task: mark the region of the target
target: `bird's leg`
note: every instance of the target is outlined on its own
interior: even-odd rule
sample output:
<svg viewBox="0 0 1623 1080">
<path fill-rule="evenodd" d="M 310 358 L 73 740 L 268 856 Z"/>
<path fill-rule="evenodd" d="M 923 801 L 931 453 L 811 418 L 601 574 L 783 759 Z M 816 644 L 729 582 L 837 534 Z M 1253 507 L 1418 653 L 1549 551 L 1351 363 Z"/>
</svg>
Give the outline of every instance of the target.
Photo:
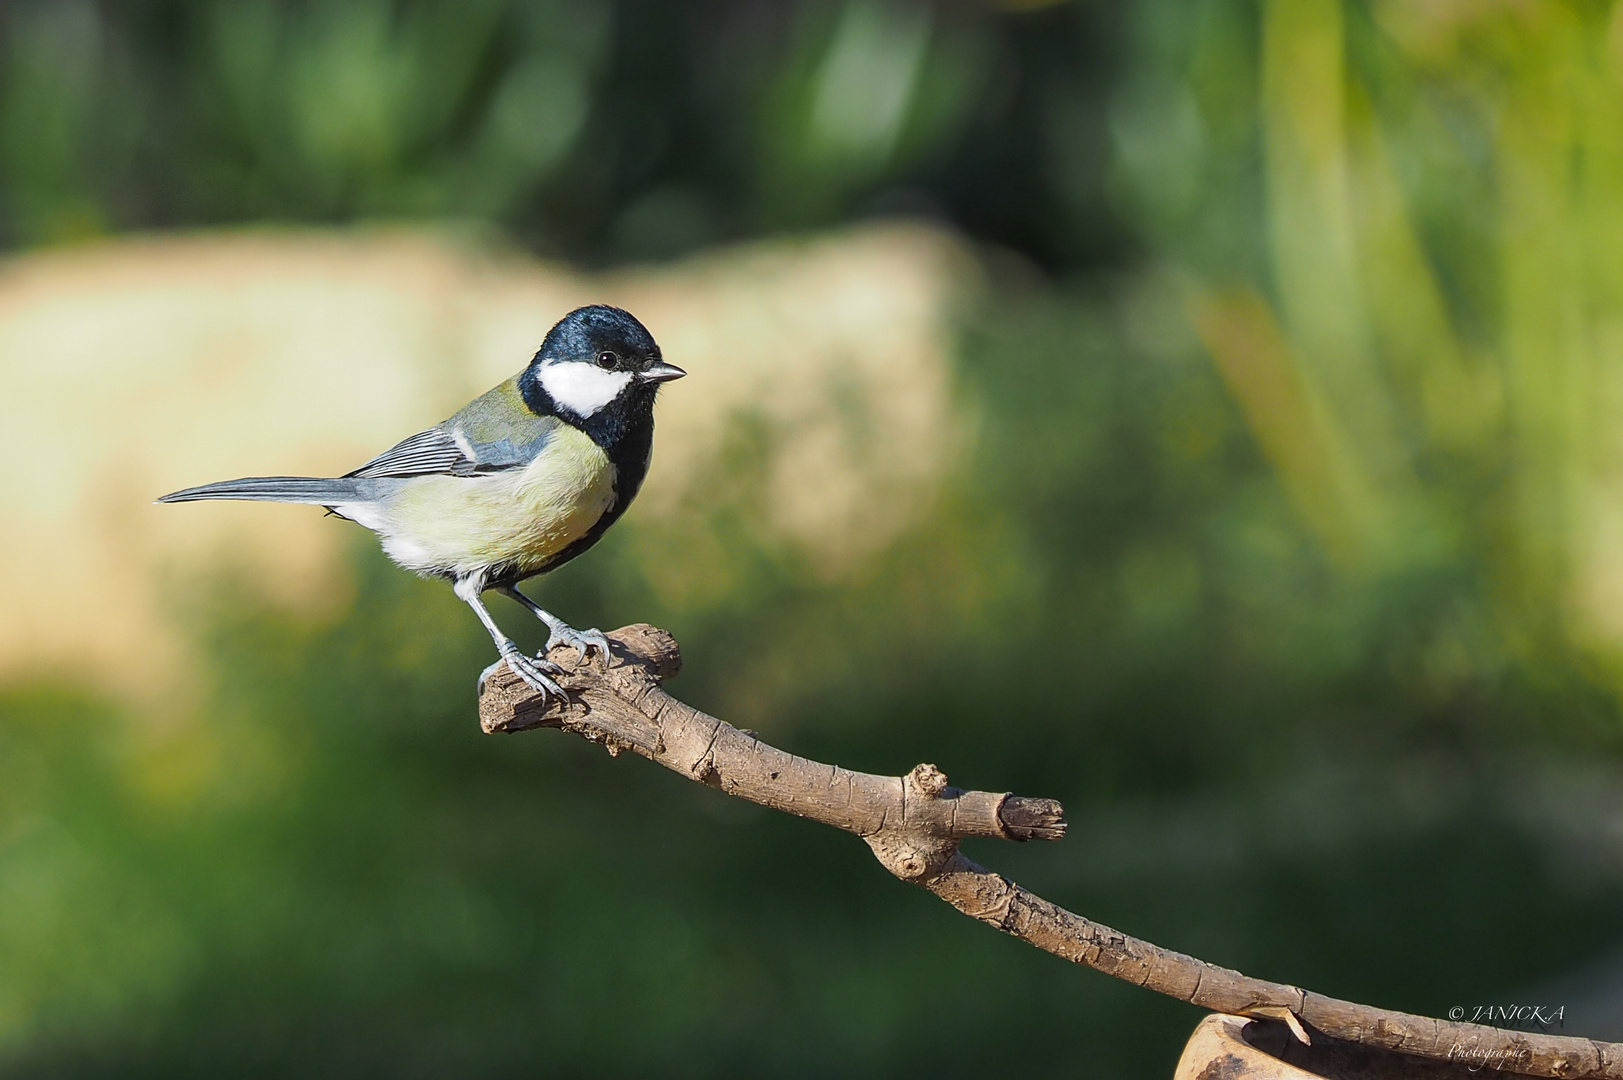
<svg viewBox="0 0 1623 1080">
<path fill-rule="evenodd" d="M 482 694 L 487 680 L 501 663 L 505 662 L 513 672 L 545 698 L 549 695 L 564 698 L 564 691 L 550 676 L 561 673 L 562 669 L 546 660 L 525 655 L 512 640 L 503 634 L 484 605 L 480 596 L 483 583 L 478 577 L 458 580 L 453 587 L 457 595 L 472 608 L 493 639 L 502 659 L 483 670 L 478 681 L 478 692 Z"/>
<path fill-rule="evenodd" d="M 546 647 L 549 651 L 560 643 L 577 649 L 582 663 L 589 659 L 588 646 L 595 646 L 600 650 L 606 665 L 610 662 L 611 657 L 608 638 L 596 628 L 578 631 L 542 608 L 533 600 L 513 586 L 501 586 L 498 590 L 510 597 L 537 616 L 548 627 L 549 635 Z"/>
</svg>

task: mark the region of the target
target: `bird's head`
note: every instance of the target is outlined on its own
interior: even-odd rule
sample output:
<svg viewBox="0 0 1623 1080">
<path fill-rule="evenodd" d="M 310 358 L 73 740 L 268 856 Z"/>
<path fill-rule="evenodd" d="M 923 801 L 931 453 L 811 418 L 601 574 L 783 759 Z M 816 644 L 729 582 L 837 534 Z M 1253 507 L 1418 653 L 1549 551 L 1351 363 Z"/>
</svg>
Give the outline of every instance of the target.
<svg viewBox="0 0 1623 1080">
<path fill-rule="evenodd" d="M 559 410 L 584 422 L 608 413 L 626 414 L 651 408 L 659 384 L 685 376 L 685 370 L 663 361 L 659 347 L 645 327 L 627 311 L 604 305 L 592 305 L 570 312 L 550 330 L 522 379 L 543 392 Z"/>
</svg>

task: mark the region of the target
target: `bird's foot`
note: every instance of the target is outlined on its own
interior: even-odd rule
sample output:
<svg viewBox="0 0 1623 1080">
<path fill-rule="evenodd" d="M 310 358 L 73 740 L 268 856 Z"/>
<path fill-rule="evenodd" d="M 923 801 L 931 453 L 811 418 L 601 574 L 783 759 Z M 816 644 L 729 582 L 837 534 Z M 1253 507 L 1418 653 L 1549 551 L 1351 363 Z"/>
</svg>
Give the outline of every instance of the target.
<svg viewBox="0 0 1623 1080">
<path fill-rule="evenodd" d="M 549 635 L 546 647 L 548 651 L 561 644 L 578 650 L 581 664 L 589 659 L 589 647 L 599 648 L 606 667 L 611 661 L 610 647 L 608 638 L 598 629 L 577 630 L 560 621 L 548 623 Z"/>
<path fill-rule="evenodd" d="M 565 697 L 563 689 L 551 676 L 561 674 L 563 669 L 543 658 L 527 656 L 509 641 L 500 648 L 501 659 L 487 667 L 479 677 L 477 691 L 482 696 L 487 682 L 493 673 L 505 663 L 517 676 L 541 695 L 543 699 L 551 696 L 561 699 Z"/>
</svg>

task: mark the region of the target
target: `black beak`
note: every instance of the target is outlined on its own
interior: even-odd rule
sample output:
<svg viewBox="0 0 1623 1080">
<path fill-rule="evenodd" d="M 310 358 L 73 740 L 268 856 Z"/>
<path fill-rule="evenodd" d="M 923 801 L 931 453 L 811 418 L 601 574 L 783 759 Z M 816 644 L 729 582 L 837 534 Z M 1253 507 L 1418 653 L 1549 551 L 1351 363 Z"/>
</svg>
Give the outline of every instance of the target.
<svg viewBox="0 0 1623 1080">
<path fill-rule="evenodd" d="M 664 362 L 659 362 L 652 365 L 646 370 L 640 374 L 643 380 L 657 383 L 675 380 L 684 377 L 687 373 L 684 369 Z"/>
</svg>

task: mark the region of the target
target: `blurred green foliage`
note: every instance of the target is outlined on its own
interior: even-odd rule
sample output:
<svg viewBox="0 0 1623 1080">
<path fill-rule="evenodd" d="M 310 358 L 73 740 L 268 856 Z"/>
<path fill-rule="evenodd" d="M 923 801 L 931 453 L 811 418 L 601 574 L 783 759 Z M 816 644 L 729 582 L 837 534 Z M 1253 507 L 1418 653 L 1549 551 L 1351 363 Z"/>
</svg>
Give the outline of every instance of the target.
<svg viewBox="0 0 1623 1080">
<path fill-rule="evenodd" d="M 6 237 L 19 246 L 149 226 L 465 215 L 586 263 L 676 254 L 723 240 L 889 213 L 935 215 L 984 242 L 995 282 L 961 327 L 960 391 L 980 415 L 974 450 L 937 510 L 858 581 L 833 587 L 738 540 L 727 603 L 668 607 L 637 516 L 548 590 L 577 625 L 644 619 L 672 627 L 689 657 L 676 693 L 795 750 L 858 768 L 900 772 L 924 757 L 962 781 L 1064 798 L 1076 826 L 1067 843 L 983 853 L 1048 897 L 1167 946 L 1328 993 L 1431 1014 L 1511 996 L 1614 943 L 1622 885 L 1617 634 L 1609 616 L 1618 392 L 1623 28 L 1611 5 L 1218 0 L 1009 9 L 924 4 L 354 3 L 16 3 L 1 10 L 0 179 Z M 1008 942 L 885 878 L 857 843 L 545 733 L 501 741 L 473 735 L 469 681 L 488 645 L 447 591 L 395 572 L 357 539 L 358 602 L 336 623 L 304 625 L 241 600 L 227 581 L 177 597 L 223 677 L 195 727 L 153 737 L 106 703 L 41 683 L 0 697 L 0 1055 L 7 1076 L 920 1075 L 955 1067 L 1165 1077 L 1198 1014 Z M 1617 1019 L 1572 1008 L 1569 1032 L 1616 1035 Z"/>
<path fill-rule="evenodd" d="M 1102 159 L 1099 131 L 1075 130 L 1080 116 L 1048 116 L 1069 104 L 1083 110 L 1105 81 L 1103 26 L 1115 18 L 1078 4 L 1037 17 L 1009 18 L 979 7 L 859 3 L 786 5 L 573 0 L 297 3 L 197 0 L 24 0 L 0 19 L 7 57 L 0 98 L 2 235 L 23 245 L 75 238 L 101 230 L 268 220 L 325 221 L 424 215 L 490 219 L 533 246 L 587 261 L 667 255 L 731 237 L 834 224 L 855 214 L 948 209 L 981 232 L 1054 261 L 1089 259 L 1103 249 L 1089 205 L 1075 205 L 1075 190 L 1096 187 Z"/>
</svg>

